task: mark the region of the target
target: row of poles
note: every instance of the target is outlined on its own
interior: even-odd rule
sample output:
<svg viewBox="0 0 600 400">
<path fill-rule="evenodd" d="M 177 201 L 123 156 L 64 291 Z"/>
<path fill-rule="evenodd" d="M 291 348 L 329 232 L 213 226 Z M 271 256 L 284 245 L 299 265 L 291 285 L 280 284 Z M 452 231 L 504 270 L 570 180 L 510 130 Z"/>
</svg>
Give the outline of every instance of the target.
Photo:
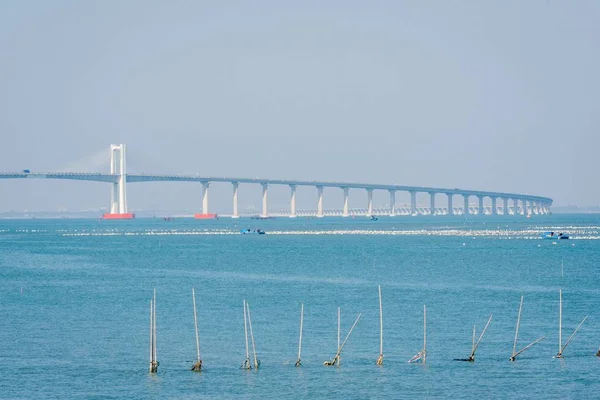
<svg viewBox="0 0 600 400">
<path fill-rule="evenodd" d="M 249 370 L 260 368 L 260 361 L 257 356 L 252 324 L 250 309 L 248 302 L 243 299 L 245 345 L 245 359 L 240 368 Z M 150 372 L 155 374 L 158 370 L 159 362 L 157 361 L 156 340 L 156 291 L 155 288 L 150 303 Z M 341 356 L 342 351 L 351 334 L 360 320 L 362 313 L 358 314 L 344 340 L 340 343 L 341 335 L 341 310 L 338 306 L 337 315 L 337 350 L 333 358 L 324 362 L 324 366 L 340 366 Z M 524 296 L 521 296 L 512 353 L 509 360 L 514 362 L 518 356 L 536 344 L 545 339 L 544 335 L 517 351 L 517 346 Z M 562 358 L 565 350 L 588 317 L 586 315 L 581 322 L 563 345 L 562 340 L 562 289 L 560 289 L 559 322 L 559 341 L 558 352 L 554 358 Z M 409 363 L 426 363 L 427 353 L 427 307 L 423 305 L 423 348 L 407 362 Z M 191 369 L 193 371 L 202 372 L 202 360 L 200 354 L 200 347 L 195 292 L 194 287 L 192 290 L 197 357 Z M 492 320 L 491 314 L 477 340 L 476 339 L 476 325 L 473 326 L 472 343 L 471 352 L 468 358 L 458 358 L 453 360 L 458 361 L 474 362 L 476 352 Z M 378 287 L 379 303 L 380 343 L 379 355 L 375 364 L 382 367 L 384 358 L 383 347 L 383 314 L 381 286 Z M 304 307 L 302 302 L 301 307 L 299 341 L 297 359 L 295 363 L 296 367 L 302 367 L 301 356 L 303 329 Z M 250 359 L 250 342 L 252 347 L 253 360 Z M 600 348 L 595 355 L 600 357 Z"/>
</svg>

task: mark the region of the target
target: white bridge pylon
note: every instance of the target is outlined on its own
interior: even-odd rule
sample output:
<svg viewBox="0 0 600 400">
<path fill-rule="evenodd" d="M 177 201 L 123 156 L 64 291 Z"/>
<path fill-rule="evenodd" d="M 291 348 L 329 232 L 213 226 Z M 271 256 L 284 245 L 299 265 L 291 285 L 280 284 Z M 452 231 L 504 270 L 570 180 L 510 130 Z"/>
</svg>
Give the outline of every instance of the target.
<svg viewBox="0 0 600 400">
<path fill-rule="evenodd" d="M 123 143 L 119 145 L 110 145 L 110 174 L 118 177 L 116 181 L 112 183 L 109 209 L 111 214 L 127 214 L 128 212 L 126 190 L 126 183 L 127 179 L 126 168 L 126 147 Z"/>
<path fill-rule="evenodd" d="M 0 173 L 0 179 L 15 179 L 26 178 L 79 180 L 103 182 L 111 184 L 109 212 L 104 218 L 133 218 L 133 214 L 129 213 L 126 193 L 127 183 L 154 182 L 193 182 L 201 184 L 201 201 L 202 213 L 197 216 L 203 218 L 212 218 L 215 214 L 209 214 L 209 188 L 212 183 L 226 183 L 232 185 L 232 218 L 240 217 L 238 206 L 238 188 L 240 184 L 262 185 L 262 209 L 259 215 L 265 217 L 276 215 L 287 215 L 292 218 L 307 215 L 320 217 L 338 215 L 345 217 L 354 216 L 359 209 L 362 215 L 370 216 L 377 215 L 413 215 L 531 215 L 548 214 L 553 201 L 551 198 L 524 194 L 458 189 L 360 183 L 247 178 L 219 177 L 204 177 L 199 175 L 135 174 L 127 173 L 126 145 L 114 145 L 110 145 L 110 174 L 100 173 L 57 172 L 51 173 L 29 171 Z M 268 213 L 268 190 L 271 185 L 288 186 L 291 190 L 289 212 Z M 316 189 L 315 203 L 316 211 L 298 210 L 296 199 L 296 191 L 299 186 L 311 187 Z M 325 189 L 343 190 L 343 201 L 341 210 L 325 210 L 324 205 Z M 349 208 L 349 191 L 366 191 L 367 202 L 364 208 Z M 385 209 L 373 207 L 373 192 L 375 191 L 389 191 L 389 203 Z M 396 203 L 396 192 L 402 192 L 410 195 L 410 204 L 398 207 Z M 437 195 L 445 195 L 447 199 L 447 208 L 435 204 Z M 428 206 L 424 206 L 416 200 L 418 195 L 428 196 Z M 453 202 L 453 196 L 463 196 L 462 207 Z M 473 205 L 470 201 L 472 196 L 478 200 Z M 484 203 L 484 198 L 490 198 L 489 205 Z"/>
</svg>

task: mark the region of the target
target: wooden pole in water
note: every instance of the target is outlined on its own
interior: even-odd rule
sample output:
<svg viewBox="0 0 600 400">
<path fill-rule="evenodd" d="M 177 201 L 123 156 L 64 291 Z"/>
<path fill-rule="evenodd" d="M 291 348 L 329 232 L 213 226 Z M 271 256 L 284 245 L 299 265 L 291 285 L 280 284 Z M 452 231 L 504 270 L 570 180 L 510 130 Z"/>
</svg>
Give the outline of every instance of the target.
<svg viewBox="0 0 600 400">
<path fill-rule="evenodd" d="M 301 350 L 302 342 L 303 322 L 303 303 L 301 303 L 301 311 L 300 326 L 299 343 L 297 360 L 295 364 L 296 368 L 301 366 Z"/>
<path fill-rule="evenodd" d="M 491 314 L 478 340 L 475 344 L 471 355 L 469 359 L 469 360 L 474 361 L 475 353 L 492 319 L 492 315 Z"/>
<path fill-rule="evenodd" d="M 340 342 L 340 336 L 341 328 L 340 330 L 341 324 L 341 310 L 339 306 L 338 309 L 338 327 L 337 342 L 338 354 L 336 359 L 334 359 L 334 365 L 337 361 L 337 363 L 339 367 L 340 360 L 339 356 Z"/>
<path fill-rule="evenodd" d="M 157 345 L 156 324 L 156 304 L 157 306 L 156 299 L 156 289 L 154 289 L 154 309 L 153 307 L 154 313 L 153 323 L 154 325 L 153 332 L 154 346 L 154 363 L 155 367 L 154 368 L 156 373 L 158 367 L 157 354 Z"/>
<path fill-rule="evenodd" d="M 241 367 L 242 368 L 247 369 L 251 369 L 251 366 L 249 358 L 249 353 L 248 336 L 247 327 L 246 306 L 246 302 L 247 301 L 243 300 L 244 318 L 244 323 L 245 341 L 246 357 L 244 362 Z"/>
<path fill-rule="evenodd" d="M 562 357 L 562 354 L 567 347 L 570 342 L 574 336 L 578 331 L 581 327 L 588 317 L 589 316 L 585 316 L 584 318 L 571 335 L 559 353 L 558 357 L 559 356 Z"/>
<path fill-rule="evenodd" d="M 426 305 L 424 305 L 424 338 L 423 353 L 422 357 L 423 361 L 423 363 L 426 363 L 426 358 L 427 352 L 426 348 L 427 340 L 426 318 Z"/>
<path fill-rule="evenodd" d="M 249 308 L 249 305 L 246 301 L 246 306 L 248 317 L 248 323 L 250 331 L 251 341 L 253 350 L 254 364 L 255 368 L 258 369 L 260 363 L 257 357 L 255 346 L 255 341 L 254 341 L 252 325 L 251 320 L 251 316 Z"/>
<path fill-rule="evenodd" d="M 157 354 L 156 341 L 156 291 L 154 288 L 154 293 L 150 303 L 151 304 L 150 309 L 150 364 L 149 369 L 151 373 L 156 373 L 158 368 Z"/>
<path fill-rule="evenodd" d="M 511 358 L 510 360 L 513 362 L 516 356 L 516 348 L 520 323 L 523 301 L 524 296 L 522 295 L 521 297 L 519 309 L 518 313 L 518 317 L 517 321 L 516 330 Z"/>
<path fill-rule="evenodd" d="M 338 347 L 338 351 L 334 357 L 331 361 L 326 361 L 325 360 L 324 365 L 328 366 L 335 365 L 337 364 L 339 367 L 339 363 L 341 352 L 351 334 L 359 320 L 362 314 L 360 313 L 359 313 L 355 321 L 341 345 L 341 346 Z"/>
<path fill-rule="evenodd" d="M 514 354 L 511 358 L 511 361 L 514 361 L 518 355 L 522 353 L 531 347 L 545 338 L 546 337 L 542 336 L 519 351 Z"/>
<path fill-rule="evenodd" d="M 475 351 L 475 338 L 476 330 L 475 323 L 473 327 L 472 344 L 472 355 Z"/>
<path fill-rule="evenodd" d="M 337 322 L 338 320 L 337 329 L 338 327 L 337 333 L 338 331 L 337 340 L 337 347 L 339 351 L 340 343 L 340 329 L 341 311 L 339 306 L 338 308 L 338 317 Z"/>
<path fill-rule="evenodd" d="M 382 307 L 382 303 L 381 286 L 380 285 L 378 286 L 379 302 L 380 326 L 380 351 L 379 356 L 376 363 L 378 365 L 382 365 L 383 363 L 383 324 Z"/>
<path fill-rule="evenodd" d="M 202 362 L 200 358 L 200 353 L 199 336 L 197 318 L 197 313 L 195 295 L 195 290 L 196 289 L 192 288 L 193 297 L 194 317 L 195 329 L 195 333 L 197 349 L 197 359 L 196 364 L 195 362 L 191 370 L 195 371 L 200 372 L 202 367 Z"/>
<path fill-rule="evenodd" d="M 358 322 L 362 314 L 363 313 L 359 313 L 355 321 L 352 326 L 343 342 L 339 349 L 337 356 L 339 358 L 340 355 L 342 350 L 351 334 Z"/>
<path fill-rule="evenodd" d="M 154 342 L 153 333 L 154 335 L 153 326 L 153 316 L 154 318 L 153 309 L 153 300 L 151 297 L 150 306 L 150 364 L 149 369 L 151 373 L 153 368 L 154 354 Z"/>
<path fill-rule="evenodd" d="M 558 358 L 562 357 L 562 289 L 560 289 L 559 294 L 559 350 L 557 354 Z"/>
</svg>

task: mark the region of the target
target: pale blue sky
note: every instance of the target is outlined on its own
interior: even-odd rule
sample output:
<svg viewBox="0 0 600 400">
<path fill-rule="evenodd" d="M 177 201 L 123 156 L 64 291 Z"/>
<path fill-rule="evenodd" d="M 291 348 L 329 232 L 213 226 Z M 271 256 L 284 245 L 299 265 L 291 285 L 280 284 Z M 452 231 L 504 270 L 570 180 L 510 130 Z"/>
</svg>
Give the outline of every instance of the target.
<svg viewBox="0 0 600 400">
<path fill-rule="evenodd" d="M 596 1 L 212 1 L 5 1 L 0 2 L 0 133 L 0 170 L 57 170 L 81 163 L 114 143 L 128 143 L 133 170 L 261 177 L 358 181 L 530 193 L 553 197 L 556 204 L 600 204 L 600 189 L 597 184 L 600 106 L 600 2 Z M 73 182 L 0 181 L 0 209 L 82 209 L 107 206 L 108 185 Z M 200 185 L 178 184 L 141 184 L 129 186 L 130 208 L 199 208 Z M 229 210 L 229 185 L 211 192 L 211 204 Z M 241 188 L 240 203 L 259 205 L 259 188 Z M 326 191 L 326 207 L 340 206 L 341 193 Z M 287 203 L 288 189 L 273 189 L 273 204 Z M 307 189 L 305 207 L 313 206 L 315 192 Z M 386 203 L 388 193 L 376 195 L 376 202 Z M 362 205 L 364 194 L 357 195 L 353 205 Z"/>
</svg>

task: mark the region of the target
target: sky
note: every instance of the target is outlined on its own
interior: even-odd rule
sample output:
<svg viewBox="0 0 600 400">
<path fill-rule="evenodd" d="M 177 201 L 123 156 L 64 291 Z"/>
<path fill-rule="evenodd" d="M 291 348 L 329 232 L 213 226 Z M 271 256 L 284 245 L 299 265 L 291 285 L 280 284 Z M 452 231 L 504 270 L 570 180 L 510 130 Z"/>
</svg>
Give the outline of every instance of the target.
<svg viewBox="0 0 600 400">
<path fill-rule="evenodd" d="M 600 187 L 596 180 L 600 108 L 600 1 L 440 1 L 154 1 L 150 0 L 64 1 L 3 0 L 0 4 L 0 171 L 108 170 L 108 148 L 111 143 L 127 143 L 130 171 L 135 172 L 343 181 L 472 189 L 533 194 L 554 198 L 554 205 L 600 205 Z M 0 210 L 82 210 L 108 206 L 109 188 L 106 184 L 69 181 L 1 180 Z M 128 186 L 130 209 L 198 209 L 201 204 L 199 183 L 137 183 Z M 231 186 L 213 185 L 210 196 L 212 208 L 230 210 Z M 260 207 L 260 187 L 240 187 L 240 207 Z M 315 208 L 316 189 L 299 189 L 299 207 Z M 341 190 L 325 189 L 325 208 L 341 208 Z M 289 188 L 273 188 L 269 199 L 275 206 L 288 204 Z M 351 205 L 364 207 L 366 193 L 351 193 Z M 388 193 L 375 193 L 375 203 L 387 203 Z"/>
</svg>

